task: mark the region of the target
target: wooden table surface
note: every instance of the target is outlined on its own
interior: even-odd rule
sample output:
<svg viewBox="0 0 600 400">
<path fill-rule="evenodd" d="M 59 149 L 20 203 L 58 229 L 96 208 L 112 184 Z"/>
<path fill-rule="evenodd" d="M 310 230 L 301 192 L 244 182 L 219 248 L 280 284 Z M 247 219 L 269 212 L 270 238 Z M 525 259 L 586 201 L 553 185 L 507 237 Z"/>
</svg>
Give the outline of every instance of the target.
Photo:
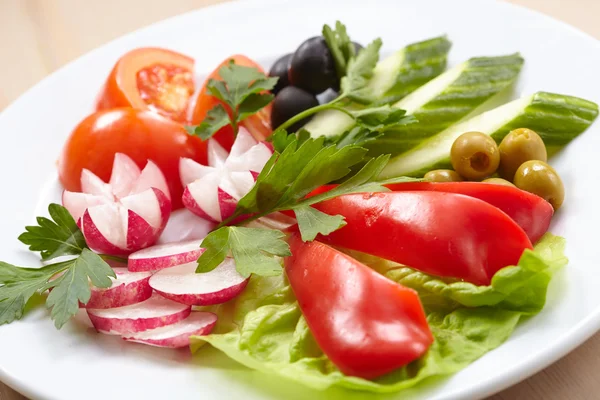
<svg viewBox="0 0 600 400">
<path fill-rule="evenodd" d="M 223 1 L 218 0 L 0 0 L 0 48 L 2 52 L 2 61 L 0 65 L 0 111 L 31 86 L 59 67 L 98 46 L 123 34 L 167 17 Z M 600 380 L 597 375 L 600 368 L 600 334 L 597 334 L 576 350 L 553 365 L 524 381 L 492 397 L 493 400 L 509 400 L 600 399 Z M 543 12 L 562 20 L 600 39 L 600 24 L 596 21 L 600 13 L 600 0 L 508 0 L 514 3 Z M 0 400 L 21 400 L 26 399 L 0 382 Z"/>
</svg>

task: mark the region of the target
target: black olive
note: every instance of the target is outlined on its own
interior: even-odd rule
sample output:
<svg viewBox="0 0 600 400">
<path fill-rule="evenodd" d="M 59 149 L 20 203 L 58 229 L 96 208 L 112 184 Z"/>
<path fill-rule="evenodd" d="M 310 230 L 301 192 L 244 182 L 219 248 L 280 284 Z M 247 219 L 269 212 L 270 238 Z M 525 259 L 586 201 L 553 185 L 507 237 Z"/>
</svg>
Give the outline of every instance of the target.
<svg viewBox="0 0 600 400">
<path fill-rule="evenodd" d="M 303 89 L 315 95 L 320 93 L 331 87 L 336 86 L 338 80 L 332 55 L 323 37 L 319 36 L 308 39 L 299 46 L 292 58 L 290 68 L 290 80 L 293 85 Z"/>
<path fill-rule="evenodd" d="M 288 72 L 291 58 L 294 53 L 290 53 L 283 56 L 276 61 L 272 66 L 269 72 L 269 77 L 278 77 L 279 79 L 275 87 L 273 88 L 272 93 L 277 94 L 280 90 L 289 85 L 289 78 Z"/>
<path fill-rule="evenodd" d="M 319 105 L 318 101 L 315 96 L 301 89 L 294 86 L 287 86 L 278 93 L 273 102 L 271 116 L 271 125 L 273 129 L 275 129 L 291 118 L 308 109 Z M 310 120 L 310 116 L 294 124 L 288 128 L 288 132 L 295 132 L 301 128 L 306 123 Z"/>
</svg>

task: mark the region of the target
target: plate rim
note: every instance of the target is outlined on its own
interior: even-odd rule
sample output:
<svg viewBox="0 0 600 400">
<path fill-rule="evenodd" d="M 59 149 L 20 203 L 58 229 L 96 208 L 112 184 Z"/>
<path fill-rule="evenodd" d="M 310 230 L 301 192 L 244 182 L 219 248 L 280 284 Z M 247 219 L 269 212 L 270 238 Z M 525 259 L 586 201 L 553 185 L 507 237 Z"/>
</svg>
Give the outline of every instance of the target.
<svg viewBox="0 0 600 400">
<path fill-rule="evenodd" d="M 496 373 L 493 380 L 485 381 L 481 384 L 473 387 L 469 392 L 473 397 L 479 399 L 492 395 L 526 380 L 537 373 L 553 364 L 579 347 L 587 340 L 600 330 L 600 304 L 592 312 L 554 341 L 550 348 L 544 349 L 531 353 L 511 369 Z M 194 14 L 217 12 L 225 12 L 240 6 L 250 9 L 254 6 L 276 4 L 281 5 L 283 1 L 292 2 L 293 0 L 226 0 L 222 3 L 213 3 L 193 10 L 182 12 L 138 28 L 115 38 L 86 52 L 63 65 L 31 86 L 4 108 L 0 113 L 0 123 L 5 115 L 29 97 L 30 93 L 60 78 L 78 64 L 100 52 L 120 42 L 124 42 L 133 37 L 158 28 L 180 18 Z M 532 9 L 520 4 L 510 3 L 506 0 L 486 0 L 489 4 L 510 9 L 517 9 L 521 13 L 529 14 L 542 19 L 546 22 L 559 25 L 576 35 L 582 40 L 588 41 L 600 51 L 600 40 L 588 33 L 568 23 L 537 10 Z M 26 397 L 34 399 L 51 399 L 47 395 L 34 389 L 27 383 L 28 379 L 21 379 L 9 373 L 0 363 L 0 382 Z M 449 399 L 460 394 L 454 390 L 448 393 Z M 394 0 L 379 0 L 385 2 L 394 3 Z"/>
</svg>

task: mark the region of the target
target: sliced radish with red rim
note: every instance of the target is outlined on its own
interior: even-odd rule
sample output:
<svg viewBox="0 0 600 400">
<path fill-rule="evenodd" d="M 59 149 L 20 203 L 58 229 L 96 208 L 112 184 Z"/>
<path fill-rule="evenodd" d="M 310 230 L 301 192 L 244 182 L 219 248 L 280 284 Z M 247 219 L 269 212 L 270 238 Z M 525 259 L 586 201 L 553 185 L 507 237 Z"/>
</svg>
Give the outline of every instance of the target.
<svg viewBox="0 0 600 400">
<path fill-rule="evenodd" d="M 99 332 L 124 336 L 129 334 L 148 330 L 174 324 L 188 317 L 191 312 L 191 307 L 180 303 L 175 302 L 157 294 L 153 294 L 150 298 L 142 302 L 136 304 L 123 307 L 106 309 L 94 309 L 88 308 L 87 313 L 93 325 Z"/>
<path fill-rule="evenodd" d="M 128 259 L 128 269 L 131 271 L 154 271 L 196 261 L 205 249 L 200 248 L 202 240 L 189 241 L 152 246 L 131 254 Z"/>
<path fill-rule="evenodd" d="M 123 338 L 128 341 L 140 343 L 158 347 L 175 348 L 181 348 L 190 346 L 190 336 L 200 336 L 209 334 L 213 329 L 217 321 L 217 316 L 209 312 L 192 312 L 189 317 L 177 323 L 163 327 L 137 333 L 130 336 L 126 334 Z"/>
<path fill-rule="evenodd" d="M 184 241 L 201 239 L 205 238 L 213 229 L 217 225 L 213 222 L 199 217 L 186 208 L 182 208 L 171 213 L 171 215 L 163 232 L 159 238 L 158 243 L 163 244 Z"/>
<path fill-rule="evenodd" d="M 165 177 L 157 166 L 150 160 L 142 171 L 133 160 L 124 154 L 116 153 L 110 183 L 106 183 L 88 170 L 83 170 L 81 175 L 82 193 L 64 191 L 63 196 L 63 203 L 80 226 L 90 248 L 100 252 L 115 255 L 125 255 L 156 243 L 167 223 L 171 209 L 170 195 Z"/>
<path fill-rule="evenodd" d="M 209 166 L 203 166 L 190 159 L 182 158 L 179 166 L 182 183 L 185 187 L 182 199 L 184 206 L 200 217 L 214 221 L 221 222 L 232 215 L 239 200 L 251 190 L 259 173 L 272 155 L 272 149 L 264 143 L 256 141 L 246 130 L 241 128 L 229 154 L 215 141 L 211 139 L 208 144 L 208 152 Z"/>
<path fill-rule="evenodd" d="M 240 294 L 248 283 L 248 278 L 244 278 L 237 272 L 234 260 L 229 257 L 215 269 L 206 273 L 195 273 L 198 263 L 194 262 L 162 270 L 152 276 L 149 283 L 156 292 L 168 299 L 188 305 L 210 305 L 224 303 Z"/>
<path fill-rule="evenodd" d="M 111 288 L 102 289 L 91 286 L 91 295 L 90 299 L 84 307 L 86 308 L 103 309 L 122 307 L 142 302 L 150 298 L 152 294 L 152 289 L 149 284 L 149 280 L 152 274 L 148 272 L 130 272 L 124 268 L 114 268 L 117 278 L 112 280 L 113 282 Z"/>
</svg>

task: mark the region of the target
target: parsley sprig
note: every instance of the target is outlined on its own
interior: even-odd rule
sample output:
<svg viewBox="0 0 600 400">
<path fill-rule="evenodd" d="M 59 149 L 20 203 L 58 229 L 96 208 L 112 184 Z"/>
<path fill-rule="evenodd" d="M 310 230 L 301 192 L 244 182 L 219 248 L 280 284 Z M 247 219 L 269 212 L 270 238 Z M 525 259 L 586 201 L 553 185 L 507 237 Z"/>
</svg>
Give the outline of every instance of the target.
<svg viewBox="0 0 600 400">
<path fill-rule="evenodd" d="M 275 96 L 264 92 L 273 89 L 279 78 L 268 78 L 256 68 L 238 65 L 231 61 L 217 71 L 222 80 L 210 79 L 207 84 L 207 92 L 222 102 L 209 110 L 204 121 L 198 126 L 187 127 L 188 133 L 199 136 L 202 140 L 206 140 L 211 137 L 220 129 L 231 124 L 235 133 L 237 133 L 239 123 L 269 104 Z"/>
<path fill-rule="evenodd" d="M 341 91 L 338 97 L 330 102 L 306 110 L 290 119 L 281 125 L 277 130 L 284 130 L 296 123 L 319 112 L 327 110 L 336 110 L 344 113 L 352 118 L 363 131 L 372 132 L 380 132 L 396 126 L 409 124 L 417 121 L 411 116 L 407 116 L 405 110 L 399 109 L 390 105 L 371 105 L 368 87 L 369 80 L 373 75 L 374 69 L 379 59 L 379 52 L 382 45 L 381 39 L 377 38 L 355 55 L 354 47 L 348 36 L 344 25 L 337 21 L 335 31 L 326 24 L 323 29 L 323 35 L 333 55 L 336 71 L 341 78 Z"/>
<path fill-rule="evenodd" d="M 385 155 L 365 161 L 367 150 L 357 145 L 350 145 L 339 148 L 334 144 L 326 144 L 324 138 L 310 139 L 305 134 L 288 136 L 285 131 L 278 131 L 272 139 L 276 151 L 260 173 L 251 191 L 239 200 L 234 214 L 204 239 L 202 246 L 206 250 L 198 260 L 197 272 L 207 272 L 217 267 L 230 252 L 233 256 L 240 274 L 247 277 L 251 274 L 270 275 L 281 271 L 277 257 L 289 256 L 289 248 L 281 231 L 227 225 L 235 221 L 244 224 L 275 212 L 291 210 L 295 213 L 302 239 L 306 241 L 314 240 L 318 234 L 326 235 L 344 226 L 345 222 L 342 216 L 325 214 L 311 207 L 311 205 L 345 194 L 388 191 L 383 185 L 387 183 L 407 181 L 413 179 L 401 177 L 380 182 L 377 177 L 388 162 L 389 156 Z M 309 198 L 305 197 L 317 188 L 343 178 L 344 182 L 327 192 Z M 365 164 L 361 169 L 351 168 L 361 164 Z"/>
<path fill-rule="evenodd" d="M 115 273 L 102 257 L 88 248 L 82 234 L 69 212 L 63 207 L 57 204 L 50 204 L 48 209 L 51 219 L 44 217 L 37 217 L 37 226 L 27 226 L 25 232 L 19 236 L 19 240 L 28 246 L 31 251 L 40 252 L 42 259 L 48 260 L 63 256 L 76 256 L 68 261 L 57 262 L 40 268 L 27 268 L 17 266 L 0 261 L 0 314 L 0 325 L 10 323 L 22 317 L 27 304 L 37 292 L 39 294 L 52 289 L 46 300 L 46 305 L 51 311 L 51 318 L 59 330 L 79 309 L 79 302 L 86 304 L 91 296 L 90 283 L 99 288 L 109 288 L 112 283 L 111 279 L 116 277 Z"/>
<path fill-rule="evenodd" d="M 415 122 L 414 117 L 405 115 L 405 111 L 387 104 L 383 105 L 371 104 L 368 87 L 369 80 L 379 59 L 379 52 L 382 45 L 381 39 L 376 39 L 356 54 L 354 46 L 349 37 L 343 24 L 337 21 L 334 29 L 327 25 L 323 26 L 323 35 L 333 56 L 336 71 L 341 80 L 341 91 L 339 96 L 330 102 L 306 110 L 288 120 L 277 129 L 283 131 L 298 122 L 319 112 L 327 110 L 337 110 L 350 116 L 365 133 L 361 137 L 370 137 L 372 132 L 378 132 Z M 264 92 L 274 88 L 278 78 L 268 77 L 256 68 L 237 65 L 233 61 L 219 69 L 220 80 L 210 79 L 207 84 L 207 92 L 222 102 L 209 110 L 205 119 L 200 125 L 187 127 L 188 132 L 201 138 L 207 140 L 223 127 L 231 125 L 235 134 L 240 122 L 269 104 L 275 98 L 272 94 Z"/>
</svg>

